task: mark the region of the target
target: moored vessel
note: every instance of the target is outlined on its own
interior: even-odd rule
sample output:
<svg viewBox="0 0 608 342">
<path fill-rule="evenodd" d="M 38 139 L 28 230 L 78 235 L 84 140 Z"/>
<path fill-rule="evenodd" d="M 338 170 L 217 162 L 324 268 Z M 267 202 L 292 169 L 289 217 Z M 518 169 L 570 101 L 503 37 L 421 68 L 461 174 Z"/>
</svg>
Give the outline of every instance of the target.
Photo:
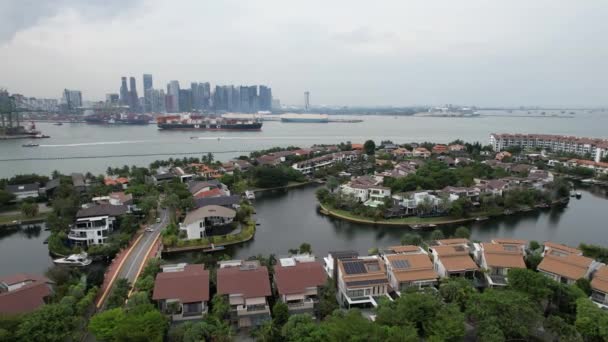
<svg viewBox="0 0 608 342">
<path fill-rule="evenodd" d="M 59 265 L 76 266 L 82 267 L 83 266 L 87 266 L 91 264 L 92 263 L 92 259 L 87 256 L 89 255 L 85 252 L 78 254 L 73 254 L 63 258 L 55 259 L 53 261 L 54 263 Z"/>
<path fill-rule="evenodd" d="M 164 130 L 178 129 L 185 130 L 260 130 L 262 127 L 262 122 L 259 118 L 243 119 L 234 119 L 210 116 L 187 114 L 175 115 L 162 116 L 157 118 L 157 125 L 159 129 Z"/>
</svg>

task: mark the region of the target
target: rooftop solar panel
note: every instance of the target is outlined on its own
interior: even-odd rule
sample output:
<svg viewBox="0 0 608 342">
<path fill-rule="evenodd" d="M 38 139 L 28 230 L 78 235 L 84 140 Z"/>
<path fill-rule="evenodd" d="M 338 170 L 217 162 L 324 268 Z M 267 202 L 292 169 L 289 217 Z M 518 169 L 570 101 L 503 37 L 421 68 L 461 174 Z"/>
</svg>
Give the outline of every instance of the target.
<svg viewBox="0 0 608 342">
<path fill-rule="evenodd" d="M 406 260 L 394 260 L 391 262 L 393 267 L 397 269 L 406 269 L 410 268 L 410 265 L 408 261 Z"/>
<path fill-rule="evenodd" d="M 344 262 L 343 266 L 346 273 L 347 274 L 356 274 L 367 273 L 367 271 L 365 267 L 363 262 L 357 261 L 353 261 L 355 262 Z"/>
</svg>

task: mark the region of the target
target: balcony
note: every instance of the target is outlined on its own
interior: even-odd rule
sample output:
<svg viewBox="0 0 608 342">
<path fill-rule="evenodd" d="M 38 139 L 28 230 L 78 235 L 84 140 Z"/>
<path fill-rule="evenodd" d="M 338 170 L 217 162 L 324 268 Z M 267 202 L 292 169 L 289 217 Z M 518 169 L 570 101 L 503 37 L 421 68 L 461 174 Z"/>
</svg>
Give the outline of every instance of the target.
<svg viewBox="0 0 608 342">
<path fill-rule="evenodd" d="M 237 316 L 251 315 L 268 313 L 270 312 L 269 307 L 268 305 L 251 305 L 247 306 L 243 305 L 238 305 L 237 308 Z"/>
<path fill-rule="evenodd" d="M 87 240 L 87 235 L 83 233 L 74 232 L 70 232 L 68 235 L 69 240 L 70 239 L 79 240 Z"/>
<path fill-rule="evenodd" d="M 291 310 L 297 311 L 302 310 L 312 310 L 314 307 L 315 302 L 311 299 L 307 299 L 303 301 L 293 302 L 287 302 L 288 309 Z"/>
</svg>

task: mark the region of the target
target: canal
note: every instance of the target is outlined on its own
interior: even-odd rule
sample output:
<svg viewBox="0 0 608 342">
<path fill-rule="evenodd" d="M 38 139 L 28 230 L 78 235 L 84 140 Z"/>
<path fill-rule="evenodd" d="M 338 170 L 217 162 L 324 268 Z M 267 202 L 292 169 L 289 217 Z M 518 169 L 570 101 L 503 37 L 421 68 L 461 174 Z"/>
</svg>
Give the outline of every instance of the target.
<svg viewBox="0 0 608 342">
<path fill-rule="evenodd" d="M 241 245 L 229 248 L 225 252 L 234 258 L 244 258 L 260 254 L 267 255 L 273 253 L 279 256 L 287 254 L 289 249 L 296 248 L 303 242 L 310 243 L 315 254 L 319 257 L 327 254 L 330 250 L 353 249 L 365 254 L 369 248 L 388 246 L 399 243 L 403 233 L 412 232 L 409 228 L 391 227 L 377 227 L 351 223 L 327 217 L 318 213 L 315 192 L 317 186 L 313 185 L 286 191 L 272 191 L 258 194 L 255 203 L 256 213 L 255 217 L 259 225 L 254 239 Z M 472 239 L 488 240 L 494 237 L 508 237 L 541 241 L 549 240 L 566 243 L 575 246 L 582 242 L 608 246 L 608 234 L 605 229 L 608 218 L 607 202 L 608 196 L 606 190 L 598 187 L 580 189 L 583 197 L 579 200 L 572 198 L 567 208 L 555 208 L 467 224 L 472 232 Z M 43 242 L 50 233 L 40 228 L 8 230 L 4 229 L 0 233 L 0 276 L 22 272 L 42 274 L 53 263 Z M 191 252 L 164 256 L 170 262 L 192 262 L 200 256 L 201 252 Z M 456 227 L 443 227 L 447 235 L 451 234 Z M 431 232 L 423 232 L 426 237 Z"/>
</svg>

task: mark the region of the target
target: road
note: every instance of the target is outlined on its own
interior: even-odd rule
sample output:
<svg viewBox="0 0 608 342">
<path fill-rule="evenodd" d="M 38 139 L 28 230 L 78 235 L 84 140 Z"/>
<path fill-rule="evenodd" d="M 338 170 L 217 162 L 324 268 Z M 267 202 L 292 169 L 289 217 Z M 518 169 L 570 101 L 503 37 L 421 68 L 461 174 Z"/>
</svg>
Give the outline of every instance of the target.
<svg viewBox="0 0 608 342">
<path fill-rule="evenodd" d="M 131 250 L 122 264 L 118 272 L 116 279 L 125 278 L 133 285 L 134 284 L 139 271 L 145 261 L 146 256 L 156 238 L 169 223 L 169 215 L 167 209 L 160 209 L 160 222 L 149 226 L 154 230 L 150 232 L 144 231 L 143 236 L 133 245 Z M 100 307 L 104 308 L 106 298 Z"/>
</svg>

